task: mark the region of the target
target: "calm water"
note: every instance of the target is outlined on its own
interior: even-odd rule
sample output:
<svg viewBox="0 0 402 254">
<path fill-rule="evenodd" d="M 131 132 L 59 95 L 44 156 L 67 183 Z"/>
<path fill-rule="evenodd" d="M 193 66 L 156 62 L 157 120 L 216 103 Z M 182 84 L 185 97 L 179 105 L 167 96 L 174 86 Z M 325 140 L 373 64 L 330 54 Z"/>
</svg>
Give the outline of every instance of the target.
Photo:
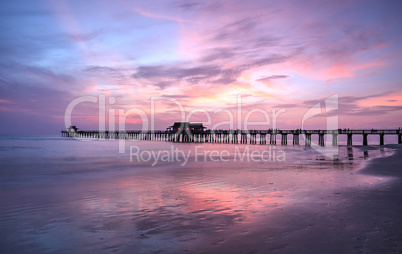
<svg viewBox="0 0 402 254">
<path fill-rule="evenodd" d="M 312 149 L 299 146 L 240 145 L 224 144 L 192 144 L 148 141 L 128 141 L 124 143 L 114 140 L 101 141 L 97 140 L 85 141 L 55 137 L 0 137 L 0 226 L 0 253 L 80 253 L 84 252 L 167 253 L 195 252 L 199 249 L 210 250 L 229 243 L 230 239 L 254 234 L 263 224 L 293 230 L 287 222 L 273 221 L 290 207 L 302 207 L 310 202 L 329 205 L 325 197 L 333 196 L 345 189 L 360 187 L 369 188 L 388 179 L 362 175 L 355 172 L 370 158 L 390 155 L 390 149 L 373 146 L 348 148 L 341 145 L 338 149 L 338 160 L 333 160 Z M 331 202 L 343 202 L 333 198 Z M 124 147 L 125 153 L 118 152 Z"/>
</svg>

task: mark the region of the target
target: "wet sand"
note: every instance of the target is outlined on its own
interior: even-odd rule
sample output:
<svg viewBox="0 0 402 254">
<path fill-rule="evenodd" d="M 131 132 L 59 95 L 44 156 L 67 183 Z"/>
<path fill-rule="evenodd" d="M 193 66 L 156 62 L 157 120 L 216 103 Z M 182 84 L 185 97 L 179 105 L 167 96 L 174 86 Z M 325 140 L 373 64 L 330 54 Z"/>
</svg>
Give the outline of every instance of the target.
<svg viewBox="0 0 402 254">
<path fill-rule="evenodd" d="M 372 187 L 356 187 L 337 190 L 336 192 L 326 192 L 316 193 L 302 203 L 292 206 L 286 206 L 281 212 L 271 214 L 267 220 L 260 221 L 258 230 L 253 229 L 253 233 L 228 237 L 224 244 L 213 248 L 206 248 L 198 253 L 402 253 L 402 146 L 392 145 L 391 147 L 397 150 L 391 157 L 376 158 L 369 161 L 364 168 L 354 173 L 359 174 L 377 175 L 379 181 L 385 180 L 383 184 L 377 183 Z"/>
<path fill-rule="evenodd" d="M 4 148 L 4 158 L 0 163 L 1 170 L 0 188 L 0 253 L 400 253 L 402 239 L 401 202 L 402 191 L 400 166 L 402 151 L 401 146 L 388 146 L 398 151 L 390 157 L 375 158 L 367 161 L 365 157 L 386 156 L 387 150 L 376 147 L 352 148 L 340 147 L 343 161 L 326 160 L 312 149 L 297 147 L 276 147 L 277 151 L 283 149 L 287 155 L 288 162 L 202 162 L 191 159 L 186 167 L 180 166 L 182 162 L 159 163 L 154 167 L 149 166 L 150 162 L 144 163 L 130 162 L 128 154 L 116 154 L 117 142 L 78 142 L 55 140 L 14 142 Z M 143 149 L 167 149 L 171 147 L 170 143 L 136 142 Z M 204 144 L 204 149 L 233 149 L 233 145 Z M 187 144 L 173 144 L 177 148 L 191 150 L 195 146 Z M 253 149 L 265 150 L 267 146 L 252 146 Z M 357 170 L 362 164 L 367 164 L 363 169 Z"/>
</svg>

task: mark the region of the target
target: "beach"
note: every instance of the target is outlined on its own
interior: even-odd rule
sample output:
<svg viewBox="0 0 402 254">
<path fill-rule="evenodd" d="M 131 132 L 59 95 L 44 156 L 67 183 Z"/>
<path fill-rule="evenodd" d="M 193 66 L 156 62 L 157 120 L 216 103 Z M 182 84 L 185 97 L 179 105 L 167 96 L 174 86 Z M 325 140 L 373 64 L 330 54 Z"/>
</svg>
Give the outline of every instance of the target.
<svg viewBox="0 0 402 254">
<path fill-rule="evenodd" d="M 118 154 L 118 141 L 83 141 L 54 137 L 47 138 L 3 138 L 0 143 L 2 153 L 0 186 L 1 218 L 0 253 L 222 253 L 400 253 L 402 240 L 401 223 L 401 201 L 402 191 L 400 166 L 402 150 L 400 145 L 345 147 L 339 146 L 339 160 L 328 159 L 315 149 L 298 146 L 280 146 L 217 144 L 195 144 L 143 141 L 126 143 L 126 152 L 134 146 L 133 153 Z"/>
<path fill-rule="evenodd" d="M 224 247 L 214 250 L 213 253 L 352 253 L 402 253 L 402 203 L 402 172 L 401 168 L 402 156 L 402 146 L 394 145 L 395 152 L 391 157 L 376 158 L 372 160 L 363 168 L 357 171 L 356 174 L 376 175 L 380 181 L 385 179 L 384 183 L 378 183 L 370 187 L 356 187 L 340 189 L 336 192 L 322 193 L 313 197 L 304 204 L 286 208 L 282 213 L 275 216 L 267 222 L 260 224 L 260 230 L 244 237 L 235 238 Z M 204 253 L 212 253 L 209 249 Z"/>
</svg>

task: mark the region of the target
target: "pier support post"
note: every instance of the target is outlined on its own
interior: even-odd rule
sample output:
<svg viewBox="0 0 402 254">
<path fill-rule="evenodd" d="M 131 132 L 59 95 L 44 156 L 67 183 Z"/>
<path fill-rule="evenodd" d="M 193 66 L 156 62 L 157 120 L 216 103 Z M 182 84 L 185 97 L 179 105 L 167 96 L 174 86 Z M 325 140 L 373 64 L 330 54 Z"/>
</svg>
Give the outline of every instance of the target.
<svg viewBox="0 0 402 254">
<path fill-rule="evenodd" d="M 370 158 L 369 157 L 368 151 L 364 151 L 363 154 L 364 152 L 364 159 Z"/>
<path fill-rule="evenodd" d="M 337 146 L 338 145 L 337 142 L 337 138 L 338 134 L 333 134 L 332 137 L 332 146 Z"/>
<path fill-rule="evenodd" d="M 266 134 L 260 134 L 260 144 L 266 144 Z"/>
<path fill-rule="evenodd" d="M 256 134 L 254 133 L 250 135 L 250 144 L 256 144 Z"/>
<path fill-rule="evenodd" d="M 402 144 L 402 135 L 400 132 L 398 135 L 398 144 Z"/>
<path fill-rule="evenodd" d="M 363 133 L 363 146 L 367 146 L 368 144 L 368 134 Z"/>
<path fill-rule="evenodd" d="M 293 134 L 293 145 L 299 145 L 299 134 Z"/>
<path fill-rule="evenodd" d="M 350 133 L 348 134 L 347 135 L 347 144 L 348 146 L 352 146 L 352 134 Z"/>
<path fill-rule="evenodd" d="M 319 134 L 319 143 L 318 141 L 319 145 L 320 146 L 324 146 L 324 134 Z"/>
<path fill-rule="evenodd" d="M 287 134 L 282 134 L 281 141 L 281 145 L 287 145 Z"/>
<path fill-rule="evenodd" d="M 276 145 L 276 133 L 271 133 L 270 136 L 270 144 L 272 144 Z"/>
<path fill-rule="evenodd" d="M 348 147 L 347 149 L 348 157 L 349 160 L 353 160 L 353 151 L 352 147 Z"/>
<path fill-rule="evenodd" d="M 306 147 L 310 147 L 311 145 L 311 134 L 307 134 L 306 132 L 305 137 L 305 145 Z"/>
<path fill-rule="evenodd" d="M 380 145 L 384 145 L 384 133 L 381 133 L 380 136 Z"/>
</svg>

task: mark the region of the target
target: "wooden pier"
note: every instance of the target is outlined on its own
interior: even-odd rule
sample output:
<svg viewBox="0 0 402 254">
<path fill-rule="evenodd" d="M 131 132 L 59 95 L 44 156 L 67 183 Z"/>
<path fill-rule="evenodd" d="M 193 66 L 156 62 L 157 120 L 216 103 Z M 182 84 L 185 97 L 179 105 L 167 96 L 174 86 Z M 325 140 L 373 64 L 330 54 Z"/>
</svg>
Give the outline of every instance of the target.
<svg viewBox="0 0 402 254">
<path fill-rule="evenodd" d="M 363 139 L 362 145 L 368 145 L 368 135 L 374 135 L 379 137 L 379 145 L 384 145 L 384 135 L 397 135 L 398 139 L 398 144 L 402 144 L 402 131 L 398 129 L 388 130 L 344 130 L 340 129 L 336 130 L 257 130 L 185 130 L 179 131 L 175 130 L 157 131 L 159 130 L 139 131 L 80 131 L 73 126 L 61 132 L 62 137 L 88 138 L 95 139 L 117 139 L 140 140 L 149 140 L 179 142 L 193 142 L 245 144 L 258 144 L 267 144 L 268 139 L 270 145 L 277 145 L 277 135 L 281 136 L 280 145 L 288 145 L 288 135 L 292 135 L 292 145 L 300 145 L 300 135 L 304 135 L 305 146 L 311 146 L 312 142 L 312 135 L 318 135 L 318 146 L 325 146 L 324 138 L 326 134 L 332 136 L 332 146 L 338 146 L 338 135 L 347 135 L 347 146 L 353 146 L 353 136 L 362 135 Z"/>
</svg>

